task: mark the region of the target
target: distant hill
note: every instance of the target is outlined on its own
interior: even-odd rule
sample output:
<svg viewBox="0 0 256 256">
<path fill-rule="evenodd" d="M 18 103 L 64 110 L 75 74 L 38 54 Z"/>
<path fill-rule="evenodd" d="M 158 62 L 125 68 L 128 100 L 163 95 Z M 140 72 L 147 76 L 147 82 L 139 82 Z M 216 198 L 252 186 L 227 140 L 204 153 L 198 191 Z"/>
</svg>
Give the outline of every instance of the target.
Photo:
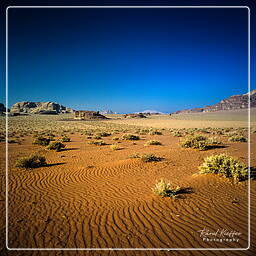
<svg viewBox="0 0 256 256">
<path fill-rule="evenodd" d="M 113 112 L 112 110 L 103 110 L 99 112 L 99 113 L 103 115 L 108 114 L 117 114 L 117 112 Z"/>
<path fill-rule="evenodd" d="M 140 114 L 140 113 L 148 115 L 152 115 L 156 114 L 154 115 L 160 114 L 164 114 L 164 113 L 154 110 L 145 110 L 143 111 L 134 113 L 136 114 Z"/>
<path fill-rule="evenodd" d="M 252 108 L 256 107 L 256 90 L 253 90 L 249 93 L 248 93 L 240 95 L 236 95 L 230 96 L 230 97 L 219 102 L 219 103 L 201 108 L 197 108 L 187 109 L 179 111 L 174 112 L 171 114 L 189 113 L 208 112 L 212 112 L 225 110 L 229 110 L 244 109 L 248 108 L 248 99 L 250 95 L 250 105 Z"/>
<path fill-rule="evenodd" d="M 24 113 L 27 114 L 50 114 L 69 113 L 73 113 L 74 111 L 73 109 L 65 107 L 57 103 L 51 102 L 33 102 L 27 101 L 25 102 L 18 102 L 13 105 L 10 110 L 11 113 L 20 114 Z"/>
</svg>

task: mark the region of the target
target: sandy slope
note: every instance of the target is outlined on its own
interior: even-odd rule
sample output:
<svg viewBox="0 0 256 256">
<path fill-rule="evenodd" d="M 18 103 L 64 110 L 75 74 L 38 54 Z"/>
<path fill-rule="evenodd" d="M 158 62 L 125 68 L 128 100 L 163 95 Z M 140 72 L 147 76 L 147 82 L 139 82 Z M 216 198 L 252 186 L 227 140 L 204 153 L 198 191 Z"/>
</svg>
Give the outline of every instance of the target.
<svg viewBox="0 0 256 256">
<path fill-rule="evenodd" d="M 248 219 L 247 182 L 233 184 L 229 180 L 212 175 L 197 175 L 197 166 L 201 164 L 204 157 L 216 153 L 225 152 L 238 157 L 245 162 L 247 157 L 247 143 L 228 143 L 226 148 L 222 148 L 201 152 L 182 148 L 178 145 L 179 139 L 171 136 L 151 136 L 147 135 L 135 145 L 129 141 L 123 141 L 119 144 L 124 148 L 118 151 L 111 151 L 109 145 L 98 147 L 94 145 L 88 145 L 85 138 L 75 134 L 67 145 L 67 150 L 60 152 L 43 152 L 50 166 L 29 171 L 15 168 L 14 163 L 18 156 L 26 155 L 33 151 L 43 148 L 31 145 L 31 138 L 27 138 L 21 145 L 10 144 L 9 201 L 9 247 L 29 247 L 42 248 L 46 247 L 59 248 L 63 247 L 112 248 L 166 248 L 247 247 L 248 237 Z M 156 180 L 164 177 L 175 185 L 191 188 L 192 192 L 184 195 L 181 199 L 162 198 L 154 195 L 151 190 Z M 234 230 L 241 232 L 238 242 L 206 242 L 201 239 L 198 231 L 204 228 L 214 231 L 219 229 Z M 60 252 L 34 252 L 34 255 L 163 255 L 169 252 L 134 252 L 130 251 L 86 252 Z M 256 246 L 253 244 L 251 251 L 214 252 L 204 251 L 191 252 L 185 251 L 172 253 L 175 255 L 251 255 Z M 129 159 L 128 156 L 134 152 L 153 153 L 164 158 L 162 162 L 152 163 L 144 163 L 139 159 Z M 162 141 L 163 146 L 144 146 L 145 141 L 153 138 Z M 9 252 L 10 255 L 31 255 L 27 252 Z M 255 202 L 255 182 L 251 181 L 253 192 L 251 196 Z M 4 172 L 4 154 L 1 150 L 1 168 Z M 0 236 L 4 236 L 4 221 L 2 217 Z M 4 204 L 4 187 L 2 187 L 0 204 Z M 255 222 L 255 203 L 252 207 L 252 222 Z M 251 232 L 256 235 L 255 224 L 251 225 Z M 255 155 L 251 162 L 256 166 Z M 0 179 L 5 180 L 3 171 Z M 111 138 L 106 138 L 106 142 L 111 142 Z M 253 134 L 253 143 L 256 139 Z M 0 212 L 4 214 L 3 207 Z"/>
</svg>

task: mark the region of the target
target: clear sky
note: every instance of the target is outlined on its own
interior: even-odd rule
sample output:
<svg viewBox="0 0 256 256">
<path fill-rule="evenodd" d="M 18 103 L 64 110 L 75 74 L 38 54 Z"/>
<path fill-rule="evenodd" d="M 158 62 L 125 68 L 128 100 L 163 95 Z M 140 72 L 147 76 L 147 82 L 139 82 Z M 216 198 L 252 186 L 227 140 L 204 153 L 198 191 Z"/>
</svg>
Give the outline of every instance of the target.
<svg viewBox="0 0 256 256">
<path fill-rule="evenodd" d="M 177 110 L 214 104 L 232 95 L 246 93 L 248 84 L 247 75 L 248 70 L 247 57 L 248 46 L 247 35 L 247 15 L 248 9 L 242 9 L 9 9 L 9 106 L 19 101 L 53 101 L 74 109 L 93 110 L 110 109 L 119 113 L 141 111 L 148 109 L 169 112 Z"/>
</svg>

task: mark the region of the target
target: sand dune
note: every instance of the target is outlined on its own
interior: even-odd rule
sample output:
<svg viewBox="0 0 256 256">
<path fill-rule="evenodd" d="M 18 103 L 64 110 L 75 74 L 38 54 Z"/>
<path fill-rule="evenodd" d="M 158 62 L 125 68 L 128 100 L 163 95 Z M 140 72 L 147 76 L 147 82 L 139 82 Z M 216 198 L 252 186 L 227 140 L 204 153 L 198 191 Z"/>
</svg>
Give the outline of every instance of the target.
<svg viewBox="0 0 256 256">
<path fill-rule="evenodd" d="M 201 164 L 204 157 L 217 153 L 226 152 L 246 162 L 247 154 L 247 143 L 229 143 L 228 147 L 199 152 L 195 150 L 180 148 L 179 139 L 166 134 L 152 136 L 162 142 L 163 146 L 144 146 L 145 142 L 153 137 L 147 134 L 134 144 L 130 141 L 121 141 L 122 150 L 112 151 L 108 145 L 99 147 L 94 145 L 89 145 L 84 137 L 75 133 L 71 138 L 71 142 L 67 143 L 67 150 L 59 152 L 46 151 L 40 146 L 31 145 L 32 138 L 27 136 L 21 144 L 9 144 L 10 165 L 9 172 L 9 205 L 8 209 L 9 233 L 9 247 L 14 248 L 155 248 L 246 248 L 248 244 L 248 218 L 247 181 L 235 184 L 224 178 L 214 175 L 199 175 L 197 167 Z M 136 252 L 132 251 L 111 251 L 104 252 L 67 251 L 63 252 L 9 252 L 9 255 L 168 255 L 171 252 L 161 251 Z M 179 199 L 165 198 L 154 195 L 151 189 L 159 178 L 167 179 L 175 186 L 179 185 L 191 189 L 190 193 L 184 194 Z M 48 166 L 30 170 L 19 169 L 15 167 L 15 159 L 30 152 L 41 150 L 46 157 Z M 198 230 L 207 229 L 213 231 L 225 229 L 230 231 L 235 230 L 241 233 L 237 242 L 209 242 L 203 241 Z M 174 251 L 172 255 L 251 255 L 256 246 L 253 242 L 251 251 Z M 134 152 L 145 153 L 153 152 L 157 155 L 164 158 L 162 162 L 145 163 L 138 159 L 129 159 L 128 156 Z M 251 208 L 252 224 L 255 220 L 255 204 Z M 252 199 L 255 203 L 255 183 L 252 181 Z M 4 161 L 1 161 L 2 174 L 1 178 L 4 182 Z M 4 235 L 4 220 L 1 219 L 1 235 Z M 4 189 L 2 189 L 0 203 L 4 204 Z M 255 225 L 251 225 L 251 233 L 256 234 Z M 104 139 L 110 145 L 112 137 Z M 252 163 L 254 167 L 256 162 L 254 157 Z M 0 160 L 4 160 L 3 153 Z M 256 139 L 253 133 L 252 140 Z"/>
</svg>

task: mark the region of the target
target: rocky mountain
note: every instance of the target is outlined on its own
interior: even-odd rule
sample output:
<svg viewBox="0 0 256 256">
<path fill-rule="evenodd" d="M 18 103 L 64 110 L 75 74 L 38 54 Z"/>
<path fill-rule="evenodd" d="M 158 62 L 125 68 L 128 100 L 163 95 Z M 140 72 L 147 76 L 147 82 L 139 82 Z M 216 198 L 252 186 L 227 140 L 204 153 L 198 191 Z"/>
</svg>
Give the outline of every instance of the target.
<svg viewBox="0 0 256 256">
<path fill-rule="evenodd" d="M 219 102 L 219 103 L 201 108 L 185 109 L 186 110 L 177 111 L 171 114 L 189 113 L 208 112 L 212 112 L 225 110 L 229 110 L 244 109 L 248 108 L 248 101 L 250 96 L 250 104 L 251 108 L 252 108 L 256 107 L 256 90 L 253 90 L 249 93 L 248 93 L 240 95 L 236 95 L 230 96 L 230 97 Z"/>
<path fill-rule="evenodd" d="M 12 113 L 19 114 L 23 113 L 32 114 L 50 114 L 69 113 L 73 113 L 74 111 L 73 109 L 65 107 L 57 103 L 51 102 L 32 102 L 26 101 L 28 102 L 18 102 L 14 104 L 11 108 L 10 112 Z"/>
</svg>

